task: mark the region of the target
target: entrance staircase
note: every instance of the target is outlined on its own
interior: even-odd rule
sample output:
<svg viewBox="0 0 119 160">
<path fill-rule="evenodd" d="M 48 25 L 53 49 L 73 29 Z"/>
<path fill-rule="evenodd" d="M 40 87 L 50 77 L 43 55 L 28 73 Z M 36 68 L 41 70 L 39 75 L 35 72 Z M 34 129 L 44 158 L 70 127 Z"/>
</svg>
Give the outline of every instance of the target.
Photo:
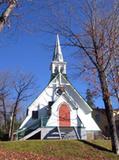
<svg viewBox="0 0 119 160">
<path fill-rule="evenodd" d="M 52 128 L 48 127 L 49 128 L 45 127 L 40 127 L 34 130 L 32 130 L 27 134 L 23 134 L 21 131 L 20 133 L 22 133 L 22 137 L 21 134 L 19 134 L 18 140 L 23 140 L 32 139 L 32 137 L 40 132 L 40 136 L 36 139 L 40 139 L 43 140 L 41 139 L 54 140 L 59 140 L 57 139 L 61 140 L 76 139 L 80 139 L 80 136 L 78 132 L 76 127 L 50 127 Z"/>
<path fill-rule="evenodd" d="M 46 118 L 41 120 L 38 120 L 28 127 L 26 128 L 19 129 L 17 132 L 17 140 L 21 140 L 34 139 L 42 139 L 40 140 L 45 139 L 50 140 L 50 139 L 54 140 L 58 139 L 62 140 L 63 139 L 81 139 L 81 138 L 78 131 L 77 127 L 46 127 L 46 125 L 48 118 L 46 120 Z"/>
<path fill-rule="evenodd" d="M 25 140 L 30 138 L 36 134 L 40 132 L 41 132 L 42 129 L 45 125 L 46 127 L 46 124 L 49 118 L 47 116 L 47 118 L 36 120 L 38 121 L 34 121 L 34 123 L 32 123 L 29 127 L 25 127 L 17 130 L 16 139 L 19 140 Z M 40 137 L 39 138 L 40 140 Z"/>
<path fill-rule="evenodd" d="M 76 127 L 55 127 L 55 128 L 51 130 L 46 134 L 45 134 L 43 139 L 51 140 L 55 140 L 60 139 L 60 140 L 64 139 L 68 139 L 66 140 L 71 139 L 80 139 L 80 137 Z"/>
</svg>

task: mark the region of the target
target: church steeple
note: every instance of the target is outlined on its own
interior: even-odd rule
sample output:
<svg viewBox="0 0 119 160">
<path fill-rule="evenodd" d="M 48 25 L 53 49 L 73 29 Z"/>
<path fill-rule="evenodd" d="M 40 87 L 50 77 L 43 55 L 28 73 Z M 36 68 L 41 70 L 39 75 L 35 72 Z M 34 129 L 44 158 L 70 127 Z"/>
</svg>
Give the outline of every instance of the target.
<svg viewBox="0 0 119 160">
<path fill-rule="evenodd" d="M 61 49 L 59 37 L 59 36 L 57 33 L 56 43 L 54 51 L 53 60 L 51 66 L 51 73 L 53 77 L 57 75 L 58 73 L 62 73 L 62 74 L 66 75 L 66 62 L 64 62 L 63 55 Z"/>
<path fill-rule="evenodd" d="M 60 44 L 59 35 L 57 33 L 56 45 L 54 50 L 54 54 L 53 61 L 56 61 L 63 62 L 63 57 Z"/>
</svg>

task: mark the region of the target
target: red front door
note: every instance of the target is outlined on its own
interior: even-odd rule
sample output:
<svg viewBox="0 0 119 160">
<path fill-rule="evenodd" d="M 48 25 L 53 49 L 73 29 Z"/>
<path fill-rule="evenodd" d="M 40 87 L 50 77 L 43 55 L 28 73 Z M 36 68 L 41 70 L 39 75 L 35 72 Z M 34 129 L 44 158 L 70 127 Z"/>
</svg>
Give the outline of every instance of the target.
<svg viewBox="0 0 119 160">
<path fill-rule="evenodd" d="M 59 109 L 59 126 L 70 127 L 70 109 L 68 105 L 64 103 L 62 104 L 61 105 Z"/>
</svg>

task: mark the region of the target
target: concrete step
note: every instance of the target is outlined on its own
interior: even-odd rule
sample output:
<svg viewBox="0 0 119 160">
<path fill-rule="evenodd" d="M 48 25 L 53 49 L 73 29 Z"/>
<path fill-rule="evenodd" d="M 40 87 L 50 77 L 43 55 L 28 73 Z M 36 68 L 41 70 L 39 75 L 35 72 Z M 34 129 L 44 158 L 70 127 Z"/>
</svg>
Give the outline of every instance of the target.
<svg viewBox="0 0 119 160">
<path fill-rule="evenodd" d="M 76 127 L 61 127 L 59 128 L 61 133 L 62 139 L 80 139 L 78 132 Z M 65 134 L 62 134 L 63 133 Z"/>
<path fill-rule="evenodd" d="M 78 136 L 77 128 L 71 127 L 59 127 L 53 131 L 49 134 L 47 135 L 46 139 L 80 139 L 79 134 Z"/>
</svg>

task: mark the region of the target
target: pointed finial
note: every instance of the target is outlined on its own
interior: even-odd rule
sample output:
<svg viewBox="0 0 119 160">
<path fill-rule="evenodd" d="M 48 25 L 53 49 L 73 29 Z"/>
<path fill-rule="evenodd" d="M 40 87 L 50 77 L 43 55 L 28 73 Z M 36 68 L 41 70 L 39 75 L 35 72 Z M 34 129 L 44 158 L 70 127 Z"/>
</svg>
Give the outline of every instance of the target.
<svg viewBox="0 0 119 160">
<path fill-rule="evenodd" d="M 57 34 L 56 44 L 55 49 L 54 57 L 53 60 L 56 61 L 63 62 L 63 57 L 60 44 L 59 35 Z"/>
</svg>

